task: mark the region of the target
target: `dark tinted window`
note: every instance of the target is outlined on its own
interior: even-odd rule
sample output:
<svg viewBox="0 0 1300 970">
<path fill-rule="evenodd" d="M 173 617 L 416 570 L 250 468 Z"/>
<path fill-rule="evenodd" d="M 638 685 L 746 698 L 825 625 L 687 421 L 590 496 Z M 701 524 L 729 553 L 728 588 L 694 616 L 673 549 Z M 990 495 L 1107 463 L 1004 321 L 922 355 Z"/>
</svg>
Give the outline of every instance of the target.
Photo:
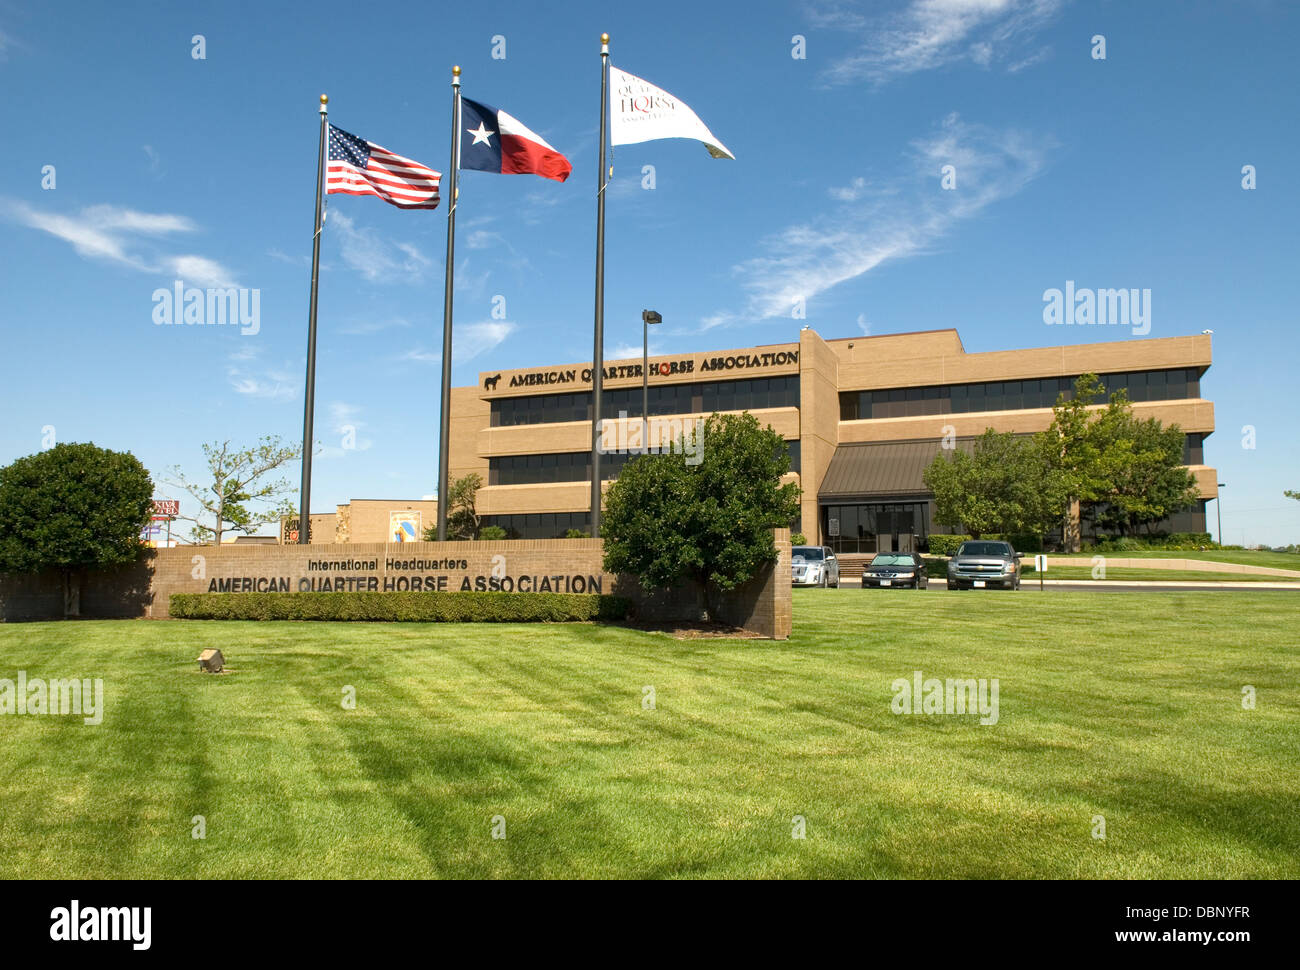
<svg viewBox="0 0 1300 970">
<path fill-rule="evenodd" d="M 957 556 L 988 556 L 999 557 L 1011 555 L 1012 551 L 1011 546 L 1006 542 L 975 541 L 964 543 L 958 548 Z"/>
</svg>

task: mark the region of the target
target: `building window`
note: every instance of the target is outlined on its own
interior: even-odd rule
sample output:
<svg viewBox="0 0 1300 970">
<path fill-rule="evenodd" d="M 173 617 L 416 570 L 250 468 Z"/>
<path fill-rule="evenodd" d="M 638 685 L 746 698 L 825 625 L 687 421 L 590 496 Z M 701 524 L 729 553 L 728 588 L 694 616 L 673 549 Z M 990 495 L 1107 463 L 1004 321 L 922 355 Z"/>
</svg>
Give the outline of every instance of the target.
<svg viewBox="0 0 1300 970">
<path fill-rule="evenodd" d="M 591 481 L 591 456 L 589 452 L 572 453 L 552 453 L 536 455 L 500 456 L 489 458 L 488 485 L 493 486 L 546 484 Z M 615 480 L 627 462 L 639 456 L 627 453 L 606 453 L 601 456 L 601 480 Z"/>
<path fill-rule="evenodd" d="M 963 384 L 840 392 L 840 421 L 935 415 L 939 414 L 1052 408 L 1061 394 L 1068 400 L 1073 394 L 1074 376 L 1017 381 L 998 381 Z M 1134 403 L 1199 397 L 1199 377 L 1196 368 L 1161 371 L 1104 374 L 1099 376 L 1108 394 L 1123 388 Z"/>
<path fill-rule="evenodd" d="M 481 517 L 480 527 L 495 525 L 503 528 L 510 539 L 530 539 L 563 538 L 569 529 L 576 529 L 590 534 L 590 512 L 554 512 L 542 513 L 499 515 L 486 515 Z"/>
</svg>

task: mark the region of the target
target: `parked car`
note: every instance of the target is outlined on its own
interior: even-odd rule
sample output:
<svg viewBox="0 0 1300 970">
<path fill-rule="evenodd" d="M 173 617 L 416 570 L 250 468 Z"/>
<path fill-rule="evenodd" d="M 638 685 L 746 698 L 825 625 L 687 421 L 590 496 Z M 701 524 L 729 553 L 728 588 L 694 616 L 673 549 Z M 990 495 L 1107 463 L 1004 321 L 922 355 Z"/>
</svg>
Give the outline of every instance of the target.
<svg viewBox="0 0 1300 970">
<path fill-rule="evenodd" d="M 834 552 L 827 546 L 794 546 L 792 552 L 792 585 L 799 586 L 839 587 L 839 564 Z"/>
<path fill-rule="evenodd" d="M 876 588 L 909 587 L 917 589 L 925 589 L 929 582 L 924 561 L 919 553 L 878 553 L 863 571 L 862 580 L 862 588 Z"/>
<path fill-rule="evenodd" d="M 1017 553 L 1007 541 L 971 540 L 962 543 L 949 561 L 947 568 L 947 589 L 995 588 L 1018 589 L 1021 581 L 1021 553 Z"/>
</svg>

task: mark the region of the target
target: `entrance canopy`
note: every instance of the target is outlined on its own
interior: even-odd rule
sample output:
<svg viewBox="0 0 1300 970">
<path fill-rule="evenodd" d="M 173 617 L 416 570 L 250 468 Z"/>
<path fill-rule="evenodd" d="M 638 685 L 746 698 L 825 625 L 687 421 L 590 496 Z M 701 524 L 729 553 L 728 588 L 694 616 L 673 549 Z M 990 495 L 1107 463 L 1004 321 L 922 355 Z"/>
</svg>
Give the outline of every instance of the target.
<svg viewBox="0 0 1300 970">
<path fill-rule="evenodd" d="M 924 471 L 942 451 L 942 438 L 922 440 L 841 444 L 837 447 L 819 488 L 819 503 L 823 505 L 859 501 L 885 497 L 926 496 L 930 494 L 923 480 Z M 968 453 L 973 451 L 973 438 L 960 438 L 955 441 L 956 447 Z"/>
</svg>

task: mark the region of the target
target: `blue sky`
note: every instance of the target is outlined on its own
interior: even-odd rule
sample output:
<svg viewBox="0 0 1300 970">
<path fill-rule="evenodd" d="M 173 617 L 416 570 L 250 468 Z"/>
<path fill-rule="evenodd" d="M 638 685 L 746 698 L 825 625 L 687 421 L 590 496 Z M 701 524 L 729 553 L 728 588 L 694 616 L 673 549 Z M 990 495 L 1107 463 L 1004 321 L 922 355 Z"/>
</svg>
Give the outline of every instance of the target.
<svg viewBox="0 0 1300 970">
<path fill-rule="evenodd" d="M 607 221 L 607 354 L 640 352 L 640 309 L 651 305 L 665 316 L 651 350 L 670 353 L 792 340 L 805 322 L 827 338 L 957 327 L 968 352 L 1134 338 L 1123 328 L 1066 329 L 1043 324 L 1043 290 L 1065 285 L 1151 289 L 1152 338 L 1214 331 L 1214 364 L 1201 385 L 1218 419 L 1205 459 L 1220 469 L 1228 542 L 1300 542 L 1300 506 L 1280 493 L 1300 486 L 1295 396 L 1300 67 L 1300 7 L 1280 2 L 1085 3 L 1050 0 L 906 0 L 896 3 L 610 3 L 409 5 L 400 18 L 360 16 L 354 3 L 0 3 L 0 116 L 10 149 L 0 155 L 0 363 L 6 419 L 0 426 L 0 463 L 39 450 L 47 435 L 133 451 L 159 479 L 172 464 L 200 473 L 202 441 L 300 435 L 319 94 L 327 91 L 335 125 L 447 172 L 451 64 L 462 64 L 465 95 L 509 111 L 567 155 L 576 168 L 568 182 L 465 172 L 458 220 L 455 385 L 474 383 L 478 371 L 590 359 L 600 31 L 612 33 L 612 62 L 684 99 L 738 158 L 715 161 L 694 141 L 659 141 L 615 149 Z M 375 199 L 331 195 L 322 253 L 314 509 L 355 498 L 413 498 L 435 489 L 445 211 L 400 211 Z M 152 293 L 179 278 L 192 286 L 236 285 L 260 290 L 260 330 L 154 325 Z M 940 187 L 942 165 L 956 166 L 956 189 Z M 791 319 L 792 296 L 806 299 L 806 320 Z M 1257 188 L 1242 189 L 1242 166 L 1255 166 Z M 41 188 L 44 165 L 54 165 L 55 188 Z M 1096 34 L 1105 35 L 1106 59 L 1092 57 Z M 356 448 L 341 447 L 345 427 L 356 428 Z M 792 57 L 794 35 L 805 37 L 805 58 Z M 643 188 L 643 166 L 654 166 L 654 189 Z"/>
</svg>

